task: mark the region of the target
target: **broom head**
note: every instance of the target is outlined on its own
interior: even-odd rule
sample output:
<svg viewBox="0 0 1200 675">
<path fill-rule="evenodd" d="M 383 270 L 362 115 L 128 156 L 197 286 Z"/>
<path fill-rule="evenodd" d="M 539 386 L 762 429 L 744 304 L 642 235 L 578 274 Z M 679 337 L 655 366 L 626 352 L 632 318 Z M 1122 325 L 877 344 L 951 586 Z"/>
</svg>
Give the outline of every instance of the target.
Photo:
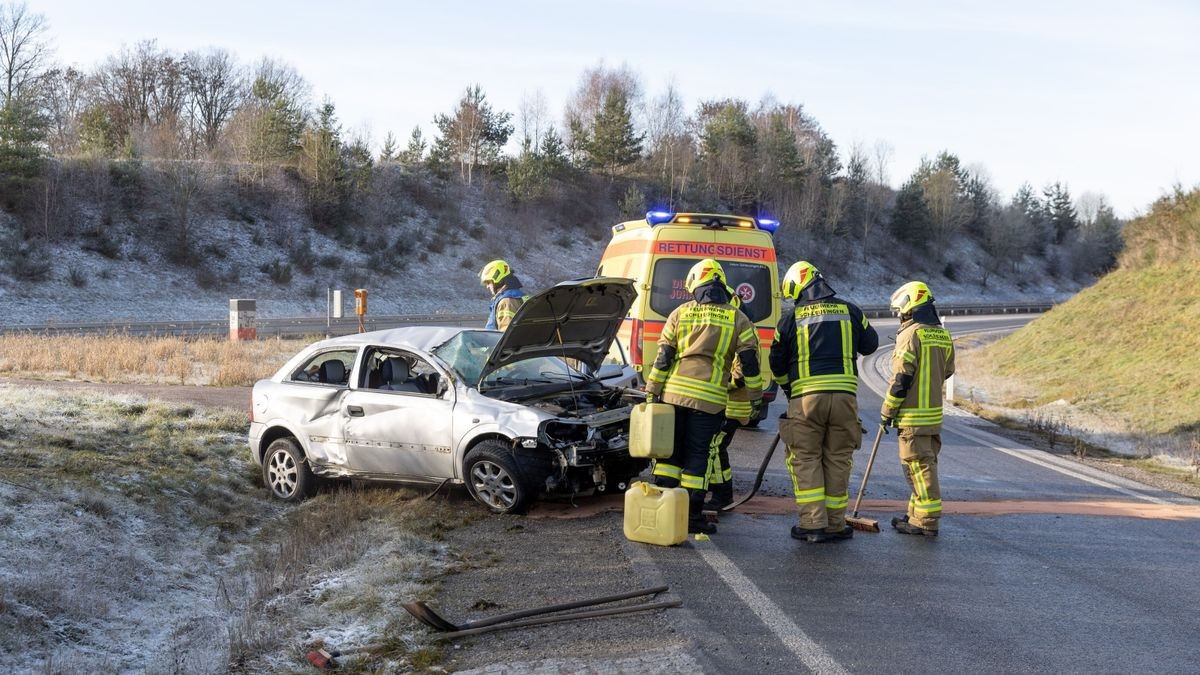
<svg viewBox="0 0 1200 675">
<path fill-rule="evenodd" d="M 881 531 L 877 520 L 855 516 L 848 516 L 845 521 L 854 529 L 865 532 L 877 533 Z"/>
</svg>

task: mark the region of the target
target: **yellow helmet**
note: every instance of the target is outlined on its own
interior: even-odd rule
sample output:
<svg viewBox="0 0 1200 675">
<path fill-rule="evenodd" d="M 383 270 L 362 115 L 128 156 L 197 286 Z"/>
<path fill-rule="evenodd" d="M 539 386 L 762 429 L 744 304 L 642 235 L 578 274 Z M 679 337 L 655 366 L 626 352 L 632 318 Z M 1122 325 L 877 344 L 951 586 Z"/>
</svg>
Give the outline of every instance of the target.
<svg viewBox="0 0 1200 675">
<path fill-rule="evenodd" d="M 716 280 L 724 284 L 726 278 L 722 266 L 714 259 L 708 258 L 700 261 L 693 266 L 689 271 L 685 279 L 685 288 L 689 293 L 693 293 L 698 287 Z"/>
<path fill-rule="evenodd" d="M 505 260 L 497 259 L 486 264 L 480 272 L 480 282 L 482 286 L 488 283 L 497 283 L 511 274 L 511 267 Z"/>
<path fill-rule="evenodd" d="M 931 303 L 934 299 L 930 290 L 925 283 L 918 281 L 910 281 L 899 288 L 892 294 L 890 304 L 892 311 L 901 316 L 911 313 L 917 307 Z"/>
<path fill-rule="evenodd" d="M 781 285 L 783 297 L 794 300 L 798 299 L 805 288 L 811 285 L 822 273 L 811 263 L 801 260 L 792 265 L 785 274 Z"/>
</svg>

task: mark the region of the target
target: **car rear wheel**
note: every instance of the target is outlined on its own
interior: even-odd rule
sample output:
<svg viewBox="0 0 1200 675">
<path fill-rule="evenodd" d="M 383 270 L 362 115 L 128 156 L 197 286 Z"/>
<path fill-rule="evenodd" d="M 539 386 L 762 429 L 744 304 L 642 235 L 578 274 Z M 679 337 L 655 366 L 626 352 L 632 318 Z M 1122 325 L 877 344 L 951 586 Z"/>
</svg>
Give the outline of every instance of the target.
<svg viewBox="0 0 1200 675">
<path fill-rule="evenodd" d="M 467 455 L 464 466 L 464 478 L 471 496 L 492 511 L 498 513 L 522 513 L 528 506 L 532 497 L 532 491 L 526 484 L 509 447 L 498 441 L 483 441 L 474 447 Z"/>
<path fill-rule="evenodd" d="M 318 479 L 311 471 L 307 460 L 294 438 L 280 438 L 271 443 L 264 456 L 263 467 L 263 479 L 274 498 L 290 502 L 298 502 L 312 496 L 316 491 Z"/>
</svg>

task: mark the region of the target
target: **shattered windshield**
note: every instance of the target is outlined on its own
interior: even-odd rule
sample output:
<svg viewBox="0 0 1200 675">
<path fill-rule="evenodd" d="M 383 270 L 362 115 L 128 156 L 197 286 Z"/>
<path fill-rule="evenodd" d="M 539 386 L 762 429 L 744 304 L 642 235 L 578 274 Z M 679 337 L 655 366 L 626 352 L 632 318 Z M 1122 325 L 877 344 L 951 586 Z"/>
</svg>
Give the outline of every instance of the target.
<svg viewBox="0 0 1200 675">
<path fill-rule="evenodd" d="M 490 354 L 500 339 L 502 333 L 491 331 L 464 331 L 434 350 L 434 354 L 451 367 L 462 380 L 471 385 L 477 383 Z M 586 378 L 560 358 L 552 357 L 536 357 L 508 364 L 490 373 L 483 382 L 483 387 L 563 382 Z"/>
</svg>

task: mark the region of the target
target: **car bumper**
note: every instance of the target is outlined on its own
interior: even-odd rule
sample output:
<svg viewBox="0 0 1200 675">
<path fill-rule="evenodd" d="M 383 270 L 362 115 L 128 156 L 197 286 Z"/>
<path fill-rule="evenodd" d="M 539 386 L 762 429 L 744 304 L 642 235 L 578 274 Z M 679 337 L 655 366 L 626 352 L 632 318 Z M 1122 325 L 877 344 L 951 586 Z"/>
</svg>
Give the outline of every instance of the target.
<svg viewBox="0 0 1200 675">
<path fill-rule="evenodd" d="M 248 436 L 249 444 L 249 448 L 252 458 L 256 464 L 261 464 L 261 455 L 259 451 L 260 444 L 266 425 L 258 422 L 251 422 Z"/>
</svg>

